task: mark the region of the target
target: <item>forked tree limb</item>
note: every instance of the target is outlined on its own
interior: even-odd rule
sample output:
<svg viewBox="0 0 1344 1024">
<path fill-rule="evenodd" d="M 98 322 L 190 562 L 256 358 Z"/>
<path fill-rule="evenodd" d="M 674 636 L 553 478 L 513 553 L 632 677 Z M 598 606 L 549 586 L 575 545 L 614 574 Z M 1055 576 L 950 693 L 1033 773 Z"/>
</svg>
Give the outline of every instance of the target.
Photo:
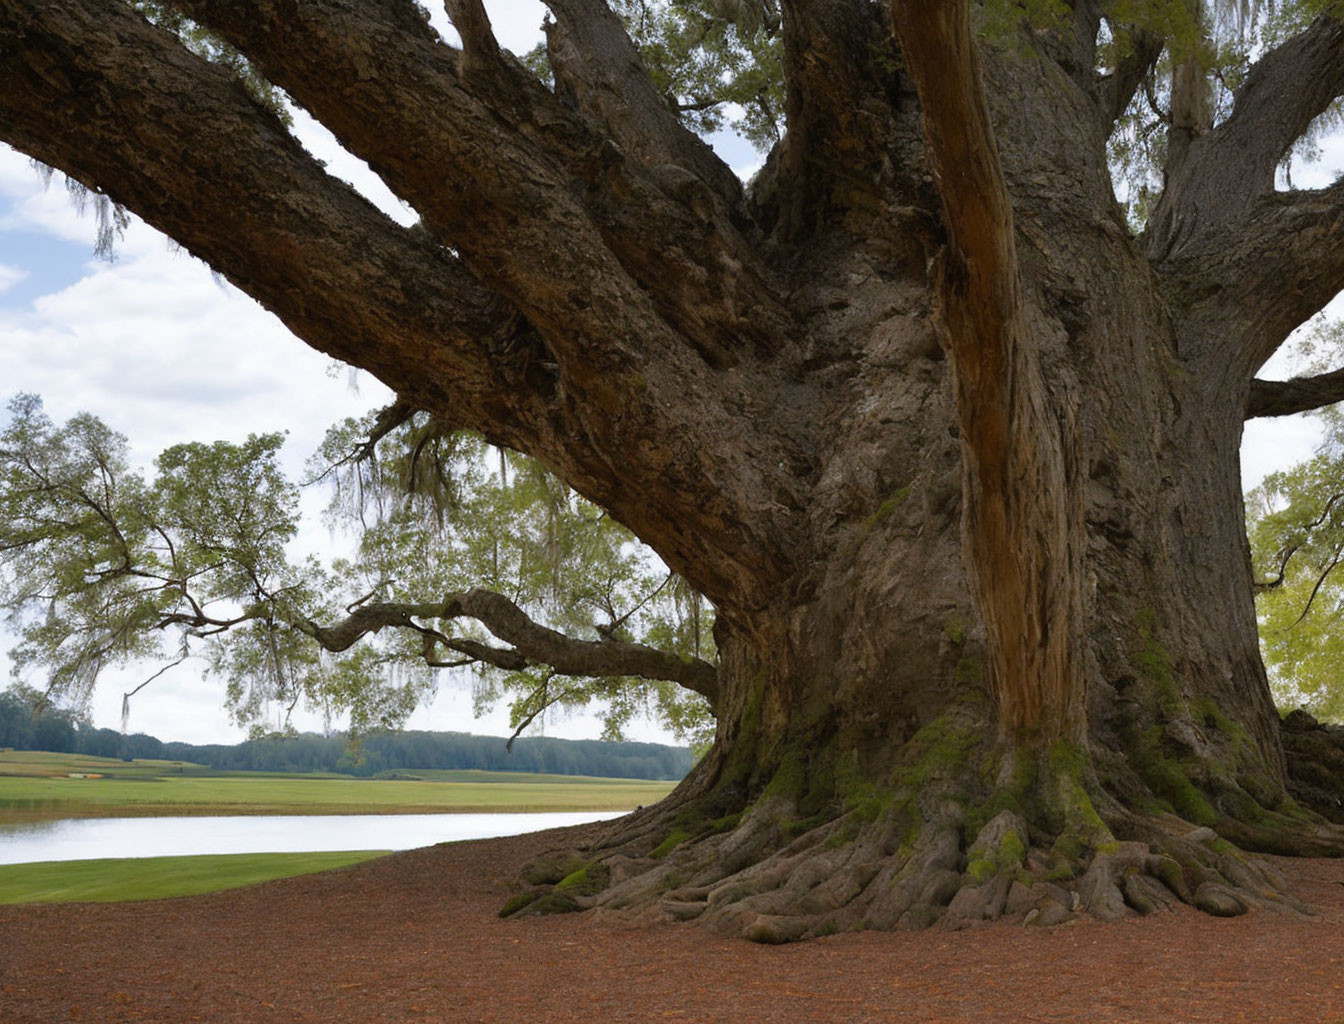
<svg viewBox="0 0 1344 1024">
<path fill-rule="evenodd" d="M 1312 121 L 1344 93 L 1344 18 L 1320 16 L 1305 30 L 1269 52 L 1252 66 L 1243 85 L 1236 92 L 1233 113 L 1221 128 L 1217 148 L 1237 171 L 1252 178 L 1260 189 L 1272 188 L 1276 169 L 1292 145 L 1306 132 Z"/>
<path fill-rule="evenodd" d="M 324 0 L 295 7 L 280 0 L 181 0 L 182 9 L 229 40 L 382 176 L 397 195 L 411 204 L 442 243 L 454 247 L 481 280 L 517 306 L 544 335 L 563 372 L 598 365 L 607 374 L 677 368 L 676 387 L 703 387 L 692 352 L 714 366 L 728 366 L 758 350 L 773 351 L 789 317 L 752 252 L 727 219 L 696 207 L 693 195 L 670 195 L 654 175 L 515 64 L 479 77 L 461 74 L 461 56 L 406 13 L 410 0 Z M 685 290 L 694 266 L 722 301 L 706 302 L 703 288 Z"/>
<path fill-rule="evenodd" d="M 764 272 L 723 218 L 700 219 L 692 197 L 674 198 L 533 80 L 515 123 L 464 87 L 458 55 L 430 31 L 416 5 L 400 0 L 229 3 L 183 0 L 183 8 L 232 28 L 255 66 L 275 74 L 406 195 L 424 200 L 428 230 L 401 228 L 321 167 L 228 71 L 188 52 L 176 37 L 151 25 L 127 4 L 87 0 L 0 0 L 0 125 L 8 142 L 113 198 L 183 245 L 279 316 L 296 335 L 322 351 L 368 369 L 408 401 L 447 422 L 539 458 L 581 492 L 633 527 L 702 592 L 723 597 L 745 590 L 744 606 L 759 607 L 791 565 L 791 545 L 769 540 L 779 514 L 798 503 L 797 452 L 815 448 L 771 429 L 739 398 L 750 386 L 714 367 L 793 356 L 795 323 Z M 652 449 L 624 443 L 635 436 L 667 439 Z M 715 485 L 721 478 L 754 482 L 736 492 Z M 459 235 L 471 243 L 456 251 L 442 243 Z M 664 400 L 683 393 L 698 396 L 694 404 Z"/>
<path fill-rule="evenodd" d="M 1274 192 L 1276 169 L 1292 145 L 1336 98 L 1344 94 L 1344 19 L 1320 16 L 1305 30 L 1259 58 L 1234 96 L 1233 111 L 1226 121 L 1194 140 L 1187 157 L 1169 178 L 1145 236 L 1145 248 L 1154 261 L 1215 254 L 1251 228 L 1247 223 L 1259 201 Z"/>
<path fill-rule="evenodd" d="M 1314 119 L 1344 93 L 1344 18 L 1321 16 L 1299 34 L 1260 57 L 1235 95 L 1233 111 L 1227 120 L 1196 140 L 1178 174 L 1169 179 L 1142 241 L 1162 285 L 1179 330 L 1186 319 L 1198 325 L 1205 343 L 1188 344 L 1181 354 L 1227 394 L 1243 393 L 1256 371 L 1300 324 L 1317 312 L 1344 287 L 1344 184 L 1314 191 L 1276 192 L 1275 172 L 1285 155 Z"/>
<path fill-rule="evenodd" d="M 163 617 L 159 627 L 174 625 L 198 630 L 230 628 L 260 618 L 274 619 L 313 639 L 326 651 L 342 653 L 366 637 L 386 629 L 405 629 L 426 637 L 425 660 L 435 664 L 433 644 L 437 643 L 483 663 L 514 672 L 533 664 L 548 666 L 561 676 L 631 676 L 677 683 L 705 697 L 713 707 L 718 699 L 718 669 L 700 658 L 684 657 L 641 644 L 604 638 L 596 641 L 575 639 L 536 622 L 513 601 L 501 594 L 479 588 L 449 594 L 434 602 L 369 602 L 354 608 L 345 618 L 326 625 L 286 608 L 282 602 L 266 603 L 231 620 L 217 620 L 195 613 L 177 613 Z M 463 618 L 474 619 L 510 647 L 500 649 L 473 639 L 449 636 L 432 624 Z"/>
</svg>

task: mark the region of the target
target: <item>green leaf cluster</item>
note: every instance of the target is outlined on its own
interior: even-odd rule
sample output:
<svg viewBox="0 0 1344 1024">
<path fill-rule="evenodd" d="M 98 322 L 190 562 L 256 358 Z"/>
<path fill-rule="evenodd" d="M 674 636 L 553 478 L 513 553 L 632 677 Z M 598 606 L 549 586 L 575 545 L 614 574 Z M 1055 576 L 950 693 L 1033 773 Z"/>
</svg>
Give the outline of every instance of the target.
<svg viewBox="0 0 1344 1024">
<path fill-rule="evenodd" d="M 20 395 L 8 404 L 9 424 L 0 436 L 0 597 L 21 640 L 14 653 L 16 676 L 40 666 L 47 672 L 46 693 L 84 703 L 98 675 L 107 666 L 169 655 L 163 628 L 176 615 L 215 607 L 254 604 L 283 589 L 289 578 L 284 549 L 296 529 L 297 493 L 275 464 L 282 435 L 253 435 L 242 445 L 179 445 L 162 453 L 153 482 L 127 465 L 127 440 L 90 415 L 79 414 L 60 427 L 48 419 L 35 395 Z"/>
<path fill-rule="evenodd" d="M 1344 456 L 1337 452 L 1321 455 L 1281 473 L 1272 474 L 1247 497 L 1252 550 L 1261 591 L 1256 599 L 1262 647 L 1276 703 L 1286 709 L 1303 706 L 1319 718 L 1344 721 L 1344 575 L 1337 571 L 1344 552 Z"/>
<path fill-rule="evenodd" d="M 47 696 L 80 705 L 107 666 L 201 655 L 226 686 L 226 705 L 239 723 L 260 725 L 277 705 L 287 713 L 300 703 L 329 715 L 349 714 L 353 731 L 398 727 L 433 692 L 439 668 L 472 667 L 478 706 L 511 700 L 513 724 L 521 729 L 551 710 L 602 702 L 606 735 L 615 738 L 633 717 L 652 712 L 683 737 L 703 736 L 711 722 L 704 700 L 674 684 L 629 679 L 560 677 L 544 664 L 507 672 L 467 656 L 449 664 L 427 656 L 426 637 L 499 646 L 475 620 L 441 619 L 436 624 L 409 620 L 344 649 L 325 649 L 320 634 L 370 601 L 434 607 L 445 595 L 481 587 L 503 594 L 538 622 L 573 638 L 637 642 L 712 660 L 711 617 L 700 596 L 660 565 L 629 533 L 530 459 L 494 448 L 478 436 L 448 430 L 427 415 L 415 415 L 373 443 L 376 416 L 332 427 L 310 469 L 307 483 L 329 486 L 328 526 L 353 540 L 354 554 L 330 561 L 290 558 L 290 547 L 299 529 L 299 490 L 278 465 L 283 435 L 252 435 L 244 443 L 178 444 L 159 455 L 151 478 L 128 466 L 126 439 L 86 413 L 55 425 L 34 395 L 20 395 L 9 404 L 9 422 L 0 436 L 0 598 L 20 639 L 13 656 L 16 677 L 44 675 Z"/>
<path fill-rule="evenodd" d="M 1322 720 L 1344 721 L 1344 573 L 1339 568 L 1344 559 L 1344 414 L 1337 405 L 1319 414 L 1326 424 L 1326 437 L 1313 458 L 1267 478 L 1246 496 L 1247 523 L 1257 588 L 1256 602 L 1262 650 L 1275 702 L 1284 710 L 1303 707 Z M 1318 366 L 1344 350 L 1344 325 L 1319 322 L 1298 349 Z"/>
</svg>

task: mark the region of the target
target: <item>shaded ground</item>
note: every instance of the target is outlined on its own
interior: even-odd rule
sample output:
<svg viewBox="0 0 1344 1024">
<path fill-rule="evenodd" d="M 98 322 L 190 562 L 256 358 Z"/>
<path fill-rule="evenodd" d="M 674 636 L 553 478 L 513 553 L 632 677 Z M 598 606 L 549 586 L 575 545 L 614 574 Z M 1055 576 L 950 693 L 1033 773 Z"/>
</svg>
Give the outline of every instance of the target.
<svg viewBox="0 0 1344 1024">
<path fill-rule="evenodd" d="M 235 1024 L 439 1021 L 450 1022 L 859 1022 L 1275 1022 L 1344 1023 L 1344 861 L 1277 860 L 1299 897 L 1318 907 L 1321 916 L 1306 921 L 1264 911 L 1225 921 L 1184 909 L 1109 925 L 1088 922 L 1043 931 L 1004 923 L 968 931 L 844 935 L 776 948 L 716 937 L 695 924 L 637 924 L 609 916 L 567 916 L 504 922 L 495 917 L 523 860 L 557 843 L 555 832 L 416 850 L 339 872 L 291 879 L 209 896 L 145 903 L 0 907 L 0 1020 L 7 1024 L 85 1021 Z"/>
</svg>

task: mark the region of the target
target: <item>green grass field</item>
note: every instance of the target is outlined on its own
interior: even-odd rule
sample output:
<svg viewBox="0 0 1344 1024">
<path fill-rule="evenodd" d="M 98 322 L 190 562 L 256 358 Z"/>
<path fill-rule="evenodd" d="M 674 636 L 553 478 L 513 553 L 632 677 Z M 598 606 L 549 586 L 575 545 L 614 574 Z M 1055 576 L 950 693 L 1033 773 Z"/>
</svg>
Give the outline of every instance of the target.
<svg viewBox="0 0 1344 1024">
<path fill-rule="evenodd" d="M 186 762 L 132 761 L 32 751 L 0 751 L 0 824 L 77 817 L 261 814 L 313 814 L 580 811 L 626 810 L 662 799 L 675 783 L 553 775 L 432 770 L 405 772 L 415 778 L 359 779 L 332 773 L 297 774 L 218 771 Z M 0 903 L 145 900 L 207 893 L 284 877 L 342 867 L 380 855 L 378 851 L 328 853 L 254 854 L 52 862 L 0 866 Z"/>
<path fill-rule="evenodd" d="M 94 860 L 22 864 L 0 866 L 0 904 L 47 902 L 112 902 L 157 899 L 200 894 L 244 886 L 280 878 L 340 868 L 383 855 L 383 851 L 346 851 L 319 853 L 281 853 Z"/>
<path fill-rule="evenodd" d="M 224 773 L 184 762 L 132 761 L 27 751 L 0 751 L 0 823 L 76 817 L 146 816 L 202 814 L 319 814 L 586 811 L 624 810 L 655 802 L 670 792 L 675 783 L 571 776 L 461 771 L 413 771 L 414 779 L 358 779 L 336 774 Z"/>
</svg>

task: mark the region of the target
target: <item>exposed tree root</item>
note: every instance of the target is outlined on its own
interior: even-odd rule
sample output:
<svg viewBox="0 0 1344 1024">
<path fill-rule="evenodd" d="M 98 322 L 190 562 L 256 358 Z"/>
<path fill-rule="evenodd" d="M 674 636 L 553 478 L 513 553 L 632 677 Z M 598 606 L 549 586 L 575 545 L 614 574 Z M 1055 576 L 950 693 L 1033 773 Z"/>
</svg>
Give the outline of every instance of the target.
<svg viewBox="0 0 1344 1024">
<path fill-rule="evenodd" d="M 782 806 L 759 806 L 728 833 L 710 829 L 677 841 L 679 831 L 660 816 L 628 827 L 601 846 L 558 859 L 551 870 L 534 871 L 530 879 L 538 883 L 505 908 L 504 915 L 601 908 L 706 922 L 710 927 L 758 941 L 780 942 L 856 929 L 920 929 L 935 925 L 957 928 L 1006 916 L 1036 926 L 1061 924 L 1087 915 L 1109 921 L 1134 913 L 1146 914 L 1184 902 L 1216 916 L 1236 916 L 1256 906 L 1306 913 L 1307 909 L 1283 895 L 1283 883 L 1271 866 L 1244 855 L 1208 828 L 1189 829 L 1182 835 L 1161 831 L 1182 821 L 1150 822 L 1151 841 L 1110 841 L 1071 858 L 1023 839 L 1033 831 L 1017 811 L 1002 810 L 966 841 L 966 819 L 949 803 L 910 840 L 910 830 L 890 817 L 868 822 L 854 810 L 810 827 L 793 824 Z"/>
<path fill-rule="evenodd" d="M 1281 734 L 1288 766 L 1288 789 L 1299 803 L 1332 822 L 1344 825 L 1344 726 L 1320 723 L 1305 711 L 1297 710 L 1283 718 Z"/>
<path fill-rule="evenodd" d="M 814 811 L 805 796 L 766 791 L 742 814 L 711 819 L 708 798 L 660 805 L 623 819 L 603 842 L 531 873 L 533 884 L 501 912 L 506 915 L 593 908 L 703 922 L 712 928 L 762 942 L 781 942 L 857 929 L 959 928 L 1005 917 L 1034 927 L 1066 923 L 1088 916 L 1108 921 L 1188 904 L 1216 916 L 1235 916 L 1257 907 L 1304 914 L 1310 910 L 1286 895 L 1284 882 L 1272 866 L 1248 855 L 1213 829 L 1162 811 L 1141 815 L 1125 810 L 1102 793 L 1094 806 L 1084 758 L 1059 745 L 1046 755 L 1002 757 L 996 781 L 978 792 L 966 784 L 966 764 L 929 773 L 932 750 L 889 788 L 866 788 L 840 805 Z M 1315 846 L 1344 850 L 1344 830 L 1304 814 L 1300 818 L 1275 815 L 1274 829 L 1293 823 L 1311 832 Z"/>
</svg>

